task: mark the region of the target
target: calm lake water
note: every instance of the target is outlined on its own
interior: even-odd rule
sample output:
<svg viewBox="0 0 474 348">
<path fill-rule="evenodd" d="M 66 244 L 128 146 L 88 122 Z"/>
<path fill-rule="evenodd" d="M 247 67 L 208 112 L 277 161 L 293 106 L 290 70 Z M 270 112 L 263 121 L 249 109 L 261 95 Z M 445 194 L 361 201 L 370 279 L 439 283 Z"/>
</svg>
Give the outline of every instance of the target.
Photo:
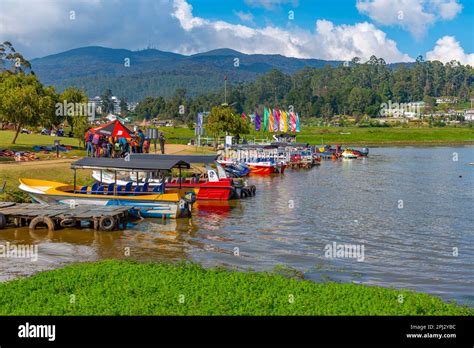
<svg viewBox="0 0 474 348">
<path fill-rule="evenodd" d="M 317 281 L 333 280 L 397 288 L 408 288 L 437 295 L 447 300 L 451 299 L 474 307 L 474 164 L 474 147 L 399 147 L 394 148 L 372 148 L 368 158 L 356 160 L 324 161 L 321 165 L 310 170 L 287 171 L 284 176 L 266 177 L 253 177 L 249 180 L 257 186 L 257 196 L 246 200 L 197 207 L 194 218 L 176 221 L 144 220 L 125 231 L 106 233 L 89 230 L 64 230 L 52 233 L 41 231 L 30 232 L 27 228 L 0 230 L 0 243 L 29 244 L 38 244 L 39 259 L 35 261 L 0 258 L 0 281 L 60 266 L 72 262 L 113 258 L 145 260 L 192 260 L 207 266 L 222 265 L 234 269 L 273 270 L 276 265 L 284 265 L 304 272 L 305 278 Z M 353 258 L 326 258 L 325 246 L 334 244 L 354 244 L 364 248 L 363 262 Z M 125 256 L 125 248 L 130 248 L 130 256 Z"/>
</svg>

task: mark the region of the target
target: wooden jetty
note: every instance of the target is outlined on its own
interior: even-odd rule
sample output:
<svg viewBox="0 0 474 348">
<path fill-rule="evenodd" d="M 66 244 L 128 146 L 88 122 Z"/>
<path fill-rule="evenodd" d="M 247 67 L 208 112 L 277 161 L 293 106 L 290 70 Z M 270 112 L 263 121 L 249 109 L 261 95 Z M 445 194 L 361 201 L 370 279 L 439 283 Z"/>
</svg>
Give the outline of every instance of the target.
<svg viewBox="0 0 474 348">
<path fill-rule="evenodd" d="M 52 231 L 62 228 L 72 227 L 81 228 L 84 223 L 96 230 L 106 231 L 110 231 L 125 227 L 127 222 L 133 218 L 128 212 L 134 207 L 126 206 L 101 206 L 85 205 L 71 206 L 59 204 L 44 204 L 28 203 L 0 202 L 0 229 L 12 225 L 18 227 L 29 226 L 30 230 L 39 227 L 45 227 Z"/>
</svg>

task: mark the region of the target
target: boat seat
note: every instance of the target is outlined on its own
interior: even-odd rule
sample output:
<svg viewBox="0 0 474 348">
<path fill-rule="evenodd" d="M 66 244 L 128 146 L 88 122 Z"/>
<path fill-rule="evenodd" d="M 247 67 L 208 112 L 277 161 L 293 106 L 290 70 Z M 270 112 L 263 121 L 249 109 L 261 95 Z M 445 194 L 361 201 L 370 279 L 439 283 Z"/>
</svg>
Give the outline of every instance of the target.
<svg viewBox="0 0 474 348">
<path fill-rule="evenodd" d="M 142 192 L 148 192 L 149 184 L 149 182 L 145 182 L 142 188 Z"/>
<path fill-rule="evenodd" d="M 140 186 L 136 186 L 133 191 L 134 196 L 135 195 L 141 192 L 141 188 Z"/>
<path fill-rule="evenodd" d="M 87 193 L 94 194 L 95 194 L 97 190 L 99 187 L 99 183 L 97 182 L 93 184 L 90 191 Z"/>
<path fill-rule="evenodd" d="M 85 186 L 81 187 L 81 188 L 79 193 L 82 194 L 87 194 L 88 186 Z"/>
<path fill-rule="evenodd" d="M 162 184 L 164 183 L 160 184 L 154 187 L 152 192 L 155 193 L 162 193 L 160 194 L 164 193 L 164 184 Z"/>
<path fill-rule="evenodd" d="M 105 186 L 100 186 L 95 193 L 96 194 L 104 194 Z"/>
<path fill-rule="evenodd" d="M 107 187 L 107 191 L 106 194 L 109 195 L 113 195 L 114 193 L 114 188 L 115 184 L 114 183 L 110 183 Z"/>
<path fill-rule="evenodd" d="M 125 195 L 131 193 L 133 183 L 131 182 L 126 182 L 128 183 L 124 186 L 124 190 L 122 191 L 122 195 Z"/>
</svg>

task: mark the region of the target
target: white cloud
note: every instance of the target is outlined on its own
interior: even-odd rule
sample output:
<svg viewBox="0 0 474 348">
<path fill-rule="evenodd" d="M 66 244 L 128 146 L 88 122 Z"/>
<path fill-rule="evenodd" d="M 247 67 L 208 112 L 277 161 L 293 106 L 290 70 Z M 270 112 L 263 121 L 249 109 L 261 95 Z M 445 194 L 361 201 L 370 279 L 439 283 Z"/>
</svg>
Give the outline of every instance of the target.
<svg viewBox="0 0 474 348">
<path fill-rule="evenodd" d="M 112 0 L 103 2 L 95 0 L 73 0 L 66 2 L 55 0 L 37 2 L 33 0 L 0 0 L 0 22 L 5 23 L 0 28 L 0 39 L 12 41 L 15 47 L 29 58 L 45 55 L 78 47 L 96 45 L 117 48 L 140 49 L 151 45 L 162 50 L 186 54 L 192 54 L 218 48 L 230 48 L 246 53 L 279 54 L 292 57 L 340 60 L 349 60 L 356 56 L 366 60 L 372 55 L 383 58 L 388 62 L 412 61 L 411 57 L 399 51 L 395 42 L 387 38 L 386 34 L 372 24 L 365 22 L 352 25 L 336 25 L 329 21 L 323 20 L 316 20 L 314 30 L 306 30 L 293 25 L 278 27 L 271 24 L 257 28 L 194 16 L 192 6 L 184 0 L 138 0 L 134 1 Z M 68 13 L 72 10 L 76 11 L 76 20 L 70 20 Z"/>
<path fill-rule="evenodd" d="M 426 52 L 426 58 L 429 60 L 438 60 L 444 63 L 448 62 L 452 60 L 456 60 L 463 64 L 468 64 L 474 67 L 474 53 L 465 53 L 464 49 L 461 47 L 459 42 L 452 36 L 444 36 L 437 41 L 435 46 L 432 51 Z"/>
<path fill-rule="evenodd" d="M 235 14 L 241 21 L 246 22 L 253 23 L 254 16 L 253 15 L 251 12 L 235 11 Z"/>
<path fill-rule="evenodd" d="M 256 29 L 241 25 L 235 25 L 220 21 L 209 21 L 192 15 L 192 7 L 184 0 L 175 0 L 175 10 L 173 14 L 180 22 L 182 27 L 189 32 L 191 40 L 187 43 L 185 51 L 189 53 L 198 52 L 209 49 L 209 42 L 213 42 L 216 47 L 229 47 L 248 54 L 257 53 L 280 54 L 287 56 L 303 58 L 315 58 L 337 60 L 349 60 L 356 56 L 367 59 L 372 55 L 382 57 L 389 62 L 412 61 L 411 57 L 399 51 L 394 41 L 387 38 L 385 33 L 378 29 L 373 25 L 365 22 L 352 25 L 334 26 L 332 22 L 324 20 L 318 20 L 314 32 L 301 29 L 294 27 L 287 29 L 271 26 Z"/>
<path fill-rule="evenodd" d="M 263 8 L 267 10 L 274 10 L 278 8 L 282 5 L 289 4 L 295 7 L 298 6 L 298 0 L 245 0 L 246 4 L 252 7 L 258 7 Z"/>
<path fill-rule="evenodd" d="M 378 23 L 382 25 L 399 26 L 408 31 L 416 38 L 421 39 L 426 33 L 427 29 L 437 21 L 454 19 L 461 11 L 462 7 L 457 0 L 357 0 L 356 6 L 359 12 L 365 14 Z"/>
</svg>

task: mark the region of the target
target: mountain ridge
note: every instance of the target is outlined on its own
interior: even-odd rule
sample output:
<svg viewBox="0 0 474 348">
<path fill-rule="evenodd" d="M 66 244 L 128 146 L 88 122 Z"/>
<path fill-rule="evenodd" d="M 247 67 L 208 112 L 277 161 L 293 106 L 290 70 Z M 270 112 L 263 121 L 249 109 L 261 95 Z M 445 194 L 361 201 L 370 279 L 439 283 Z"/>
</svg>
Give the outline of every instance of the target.
<svg viewBox="0 0 474 348">
<path fill-rule="evenodd" d="M 341 61 L 331 61 L 315 59 L 303 59 L 273 54 L 247 54 L 227 48 L 222 48 L 190 55 L 186 55 L 158 50 L 153 48 L 134 51 L 126 49 L 97 46 L 80 47 L 31 60 L 33 69 L 42 82 L 47 85 L 54 85 L 59 92 L 70 86 L 82 88 L 88 96 L 100 95 L 104 89 L 110 88 L 114 94 L 130 101 L 138 101 L 148 96 L 171 96 L 177 88 L 185 88 L 188 95 L 193 96 L 214 91 L 222 86 L 223 76 L 227 76 L 232 83 L 238 83 L 250 81 L 274 68 L 286 73 L 291 74 L 306 67 L 320 68 L 329 65 L 335 66 L 341 64 Z"/>
</svg>

